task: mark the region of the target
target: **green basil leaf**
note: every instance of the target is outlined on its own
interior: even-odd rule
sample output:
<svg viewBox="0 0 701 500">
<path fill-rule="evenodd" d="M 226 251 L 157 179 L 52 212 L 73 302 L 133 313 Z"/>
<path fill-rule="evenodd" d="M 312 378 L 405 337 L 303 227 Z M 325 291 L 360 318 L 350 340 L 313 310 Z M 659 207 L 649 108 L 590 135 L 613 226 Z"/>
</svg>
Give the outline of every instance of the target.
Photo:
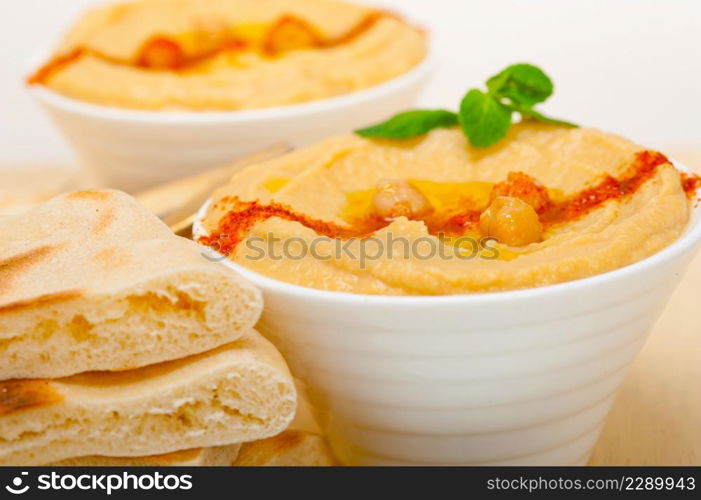
<svg viewBox="0 0 701 500">
<path fill-rule="evenodd" d="M 492 96 L 477 89 L 472 89 L 466 94 L 461 103 L 459 117 L 461 126 L 470 143 L 476 147 L 486 147 L 495 143 L 505 136 L 511 124 L 511 117 L 512 111 Z"/>
<path fill-rule="evenodd" d="M 545 123 L 575 128 L 579 125 L 559 119 L 548 117 L 537 111 L 529 107 L 514 105 L 507 105 L 511 110 L 520 113 L 522 117 L 536 120 Z"/>
<path fill-rule="evenodd" d="M 458 119 L 457 114 L 446 110 L 439 110 L 414 110 L 405 112 L 398 114 L 386 121 L 373 126 L 361 129 L 355 131 L 355 133 L 363 137 L 370 138 L 387 138 L 394 139 L 409 138 L 422 135 L 436 128 L 443 127 L 451 127 L 458 124 Z"/>
<path fill-rule="evenodd" d="M 508 98 L 515 104 L 527 106 L 531 106 L 544 101 L 553 94 L 554 86 L 550 78 L 539 68 L 533 65 L 523 63 L 509 66 L 506 69 L 490 78 L 486 83 L 490 93 L 499 98 Z"/>
</svg>

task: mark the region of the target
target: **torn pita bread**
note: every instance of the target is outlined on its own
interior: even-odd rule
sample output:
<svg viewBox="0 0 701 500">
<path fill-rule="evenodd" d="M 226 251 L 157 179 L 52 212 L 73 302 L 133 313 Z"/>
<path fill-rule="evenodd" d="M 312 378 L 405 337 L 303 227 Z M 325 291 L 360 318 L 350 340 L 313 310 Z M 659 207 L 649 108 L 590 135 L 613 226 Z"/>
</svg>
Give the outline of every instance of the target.
<svg viewBox="0 0 701 500">
<path fill-rule="evenodd" d="M 297 392 L 297 408 L 295 417 L 286 431 L 276 436 L 262 440 L 249 443 L 244 443 L 237 459 L 231 463 L 235 466 L 327 466 L 338 465 L 338 461 L 333 454 L 313 414 L 313 409 L 307 398 L 304 384 L 295 378 L 295 384 Z"/>
<path fill-rule="evenodd" d="M 93 455 L 127 457 L 160 454 L 197 447 L 219 446 L 266 438 L 284 430 L 294 417 L 296 404 L 295 387 L 283 358 L 271 344 L 255 331 L 249 331 L 239 340 L 199 355 L 123 372 L 93 372 L 55 380 L 17 380 L 0 382 L 0 465 L 29 465 L 51 463 L 69 458 Z"/>
<path fill-rule="evenodd" d="M 166 226 L 131 197 L 118 191 L 102 190 L 74 192 L 62 195 L 19 215 L 0 216 L 0 322 L 0 380 L 15 378 L 54 378 L 95 370 L 126 370 L 203 352 L 237 339 L 256 323 L 262 308 L 262 299 L 256 288 L 224 267 L 209 260 L 197 244 L 172 234 Z"/>
<path fill-rule="evenodd" d="M 323 436 L 312 432 L 297 430 L 287 430 L 276 436 L 249 443 L 243 443 L 237 459 L 233 462 L 233 466 L 328 466 L 339 465 Z"/>
<path fill-rule="evenodd" d="M 228 466 L 237 458 L 240 447 L 240 443 L 231 445 L 202 448 L 196 448 L 157 455 L 138 457 L 117 457 L 91 456 L 68 459 L 48 465 L 53 466 L 114 466 L 119 467 L 142 466 Z"/>
</svg>

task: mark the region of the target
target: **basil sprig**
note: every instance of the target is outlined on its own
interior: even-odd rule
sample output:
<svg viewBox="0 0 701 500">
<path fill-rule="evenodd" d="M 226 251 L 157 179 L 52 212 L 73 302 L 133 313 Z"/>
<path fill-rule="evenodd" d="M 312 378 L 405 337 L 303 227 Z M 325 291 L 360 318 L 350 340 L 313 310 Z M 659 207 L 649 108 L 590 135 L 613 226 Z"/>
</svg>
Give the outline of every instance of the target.
<svg viewBox="0 0 701 500">
<path fill-rule="evenodd" d="M 571 127 L 577 127 L 573 123 L 549 117 L 534 109 L 534 106 L 547 100 L 553 94 L 554 86 L 550 78 L 539 68 L 533 65 L 521 63 L 512 65 L 487 80 L 486 85 L 487 90 L 473 89 L 469 90 L 461 101 L 458 113 L 440 109 L 432 110 L 415 110 L 401 113 L 382 123 L 355 131 L 358 135 L 368 138 L 402 139 L 423 135 L 436 128 L 459 125 L 472 146 L 479 147 L 487 147 L 493 145 L 505 136 L 511 126 L 513 112 L 518 113 L 522 119 L 531 119 L 546 123 Z"/>
<path fill-rule="evenodd" d="M 456 113 L 445 110 L 436 109 L 438 110 L 416 110 L 404 112 L 396 115 L 383 123 L 356 131 L 357 134 L 363 137 L 377 137 L 394 139 L 409 138 L 425 134 L 434 128 L 443 127 L 451 127 L 458 124 L 458 117 Z"/>
</svg>

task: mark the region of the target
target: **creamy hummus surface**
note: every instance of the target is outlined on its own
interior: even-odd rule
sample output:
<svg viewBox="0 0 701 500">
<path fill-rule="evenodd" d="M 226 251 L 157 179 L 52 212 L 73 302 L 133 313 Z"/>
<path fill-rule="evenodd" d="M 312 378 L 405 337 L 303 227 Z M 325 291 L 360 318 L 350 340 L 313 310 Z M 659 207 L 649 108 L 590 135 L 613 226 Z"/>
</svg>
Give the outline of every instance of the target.
<svg viewBox="0 0 701 500">
<path fill-rule="evenodd" d="M 214 196 L 203 225 L 210 235 L 202 240 L 248 269 L 291 283 L 320 289 L 360 293 L 429 295 L 508 290 L 546 285 L 587 277 L 626 266 L 658 252 L 681 236 L 690 217 L 692 201 L 681 174 L 659 153 L 651 152 L 625 139 L 592 129 L 571 129 L 527 122 L 514 126 L 500 144 L 480 151 L 469 147 L 458 129 L 438 129 L 421 138 L 401 141 L 369 140 L 352 135 L 340 136 L 242 171 Z M 463 237 L 476 241 L 495 230 L 509 241 L 484 240 L 484 246 L 465 259 L 447 251 L 444 256 L 432 255 L 429 248 L 444 245 L 444 251 L 470 245 L 456 238 Z M 398 213 L 387 213 L 385 191 L 389 182 L 397 188 L 392 193 L 405 202 Z M 384 242 L 390 233 L 396 242 L 393 255 L 368 243 L 368 237 Z M 334 253 L 333 246 L 339 240 L 358 252 L 364 244 L 366 257 Z M 403 253 L 403 241 L 417 242 L 416 251 Z M 313 256 L 309 250 L 314 240 L 319 241 Z"/>
<path fill-rule="evenodd" d="M 45 85 L 64 95 L 98 104 L 143 110 L 237 110 L 289 105 L 341 95 L 372 86 L 406 73 L 422 61 L 426 54 L 426 33 L 391 14 L 335 0 L 141 0 L 136 2 L 106 6 L 89 12 L 70 32 L 53 58 L 30 78 L 29 83 Z"/>
</svg>

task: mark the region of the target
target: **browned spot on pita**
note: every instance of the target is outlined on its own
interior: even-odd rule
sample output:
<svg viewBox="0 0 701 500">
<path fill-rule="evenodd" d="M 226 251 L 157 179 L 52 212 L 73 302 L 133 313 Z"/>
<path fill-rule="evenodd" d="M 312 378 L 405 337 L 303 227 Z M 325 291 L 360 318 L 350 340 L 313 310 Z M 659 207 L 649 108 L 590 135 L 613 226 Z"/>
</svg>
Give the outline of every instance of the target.
<svg viewBox="0 0 701 500">
<path fill-rule="evenodd" d="M 42 406 L 46 406 L 57 403 L 63 399 L 62 395 L 52 387 L 50 381 L 46 380 L 8 380 L 0 382 L 0 416 L 27 409 Z"/>
<path fill-rule="evenodd" d="M 106 210 L 99 214 L 98 218 L 92 228 L 92 234 L 99 234 L 105 232 L 107 228 L 113 224 L 116 219 L 116 214 L 114 210 L 110 209 Z"/>
<path fill-rule="evenodd" d="M 110 369 L 111 372 L 126 372 L 140 368 L 138 367 L 140 366 L 132 365 L 126 365 Z"/>
<path fill-rule="evenodd" d="M 110 198 L 110 193 L 106 191 L 92 190 L 85 190 L 83 191 L 78 191 L 71 193 L 66 196 L 70 199 L 85 199 L 89 200 L 102 201 L 106 200 Z"/>
<path fill-rule="evenodd" d="M 108 268 L 117 267 L 123 267 L 129 263 L 129 255 L 123 248 L 117 247 L 108 247 L 98 252 L 93 258 L 96 263 L 102 267 Z"/>
<path fill-rule="evenodd" d="M 335 462 L 332 453 L 320 435 L 315 433 L 297 430 L 286 430 L 279 435 L 261 440 L 243 444 L 238 457 L 231 465 L 238 466 L 293 465 L 330 465 Z"/>
<path fill-rule="evenodd" d="M 79 290 L 68 290 L 70 291 L 59 292 L 45 295 L 25 300 L 13 302 L 5 305 L 0 305 L 0 314 L 2 314 L 29 309 L 40 306 L 44 306 L 58 303 L 74 299 L 80 297 L 83 293 Z"/>
<path fill-rule="evenodd" d="M 267 442 L 271 445 L 275 453 L 279 453 L 295 447 L 299 445 L 304 441 L 305 437 L 308 433 L 302 431 L 292 430 L 288 430 L 272 438 L 268 438 Z"/>
<path fill-rule="evenodd" d="M 53 253 L 61 247 L 57 245 L 44 245 L 23 253 L 15 255 L 0 261 L 0 295 L 7 289 L 14 278 L 23 273 L 33 266 L 47 259 Z"/>
<path fill-rule="evenodd" d="M 182 450 L 163 454 L 146 456 L 142 457 L 146 462 L 165 463 L 179 463 L 196 459 L 198 455 L 202 452 L 202 448 L 194 448 L 190 449 Z"/>
<path fill-rule="evenodd" d="M 21 271 L 45 259 L 53 252 L 59 248 L 59 246 L 44 245 L 20 254 L 12 256 L 1 261 L 0 262 L 0 271 L 4 273 Z"/>
</svg>

